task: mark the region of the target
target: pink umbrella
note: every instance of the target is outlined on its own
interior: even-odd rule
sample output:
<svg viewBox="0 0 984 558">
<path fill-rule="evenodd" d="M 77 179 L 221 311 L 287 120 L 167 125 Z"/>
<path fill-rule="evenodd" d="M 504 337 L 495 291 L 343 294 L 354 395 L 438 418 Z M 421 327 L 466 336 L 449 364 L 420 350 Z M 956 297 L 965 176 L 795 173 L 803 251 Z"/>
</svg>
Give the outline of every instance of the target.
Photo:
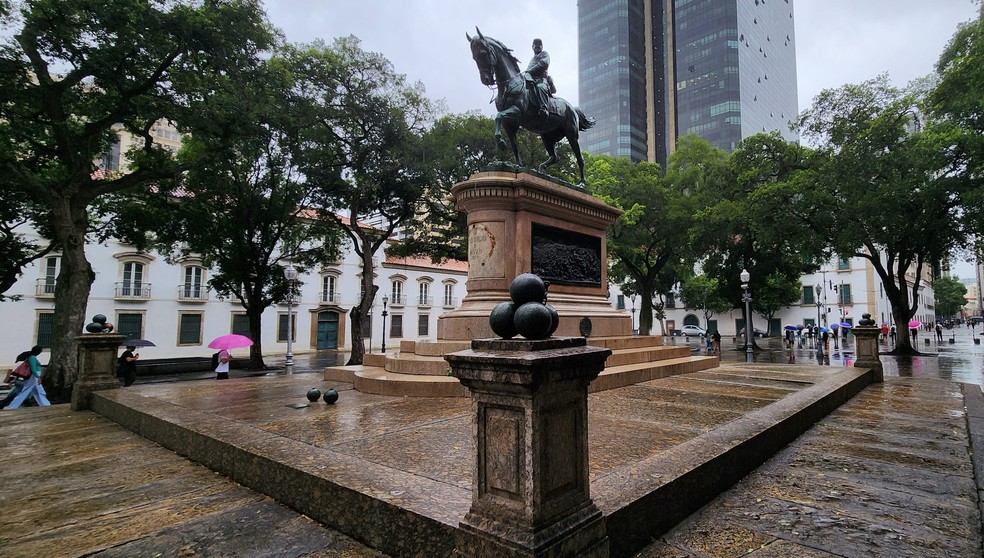
<svg viewBox="0 0 984 558">
<path fill-rule="evenodd" d="M 245 347 L 253 345 L 253 341 L 246 336 L 235 334 L 228 334 L 216 338 L 208 344 L 208 348 L 219 349 L 226 349 L 226 350 Z"/>
<path fill-rule="evenodd" d="M 922 323 L 918 320 L 913 320 L 908 323 L 909 329 L 915 329 L 922 325 Z"/>
</svg>

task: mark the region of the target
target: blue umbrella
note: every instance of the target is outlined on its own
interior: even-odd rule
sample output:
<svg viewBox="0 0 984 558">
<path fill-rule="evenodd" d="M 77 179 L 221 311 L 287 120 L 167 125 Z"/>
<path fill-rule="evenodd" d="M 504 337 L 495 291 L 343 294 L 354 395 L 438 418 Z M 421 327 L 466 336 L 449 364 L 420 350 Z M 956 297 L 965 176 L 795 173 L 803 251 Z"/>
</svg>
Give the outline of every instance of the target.
<svg viewBox="0 0 984 558">
<path fill-rule="evenodd" d="M 821 327 L 820 330 L 821 333 L 827 333 L 831 331 L 831 330 L 826 327 Z"/>
<path fill-rule="evenodd" d="M 852 324 L 846 322 L 838 324 L 840 327 L 846 329 L 852 329 Z"/>
<path fill-rule="evenodd" d="M 787 331 L 795 331 L 799 328 L 798 327 L 793 325 L 787 324 L 783 329 Z"/>
</svg>

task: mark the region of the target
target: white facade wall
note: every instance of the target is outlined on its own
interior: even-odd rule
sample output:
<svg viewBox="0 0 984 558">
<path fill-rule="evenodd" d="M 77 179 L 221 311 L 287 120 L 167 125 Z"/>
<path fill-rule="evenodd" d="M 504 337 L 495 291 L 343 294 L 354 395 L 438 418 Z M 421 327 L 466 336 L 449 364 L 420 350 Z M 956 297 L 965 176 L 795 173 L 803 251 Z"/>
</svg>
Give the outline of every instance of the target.
<svg viewBox="0 0 984 558">
<path fill-rule="evenodd" d="M 811 294 L 804 293 L 800 303 L 785 308 L 774 316 L 771 333 L 776 334 L 784 324 L 812 324 L 818 322 L 818 309 L 820 325 L 845 322 L 853 324 L 857 323 L 864 313 L 869 313 L 878 325 L 885 324 L 889 326 L 893 325 L 893 314 L 881 280 L 865 258 L 852 258 L 844 262 L 834 259 L 823 266 L 819 272 L 801 276 L 801 282 L 805 290 L 809 287 Z M 675 306 L 666 310 L 666 335 L 688 324 L 695 324 L 707 328 L 702 310 L 683 307 L 679 297 L 675 297 Z M 915 318 L 924 323 L 935 322 L 935 301 L 931 283 L 931 273 L 927 270 L 920 279 L 919 304 Z M 710 319 L 724 336 L 735 336 L 742 326 L 743 314 L 739 307 L 728 312 L 713 315 Z M 755 314 L 752 319 L 755 329 L 770 330 L 763 315 Z M 620 293 L 615 285 L 612 290 L 611 298 L 613 306 L 618 307 Z M 663 334 L 662 324 L 654 324 L 653 335 Z M 632 302 L 625 298 L 623 306 L 631 312 Z M 819 300 L 814 287 L 819 284 L 823 286 Z M 910 272 L 907 277 L 911 285 L 917 278 Z M 638 309 L 635 313 L 635 327 L 638 327 Z"/>
<path fill-rule="evenodd" d="M 160 254 L 139 254 L 130 246 L 111 242 L 86 246 L 86 253 L 95 275 L 85 314 L 87 319 L 101 313 L 122 332 L 122 320 L 139 316 L 139 337 L 154 342 L 157 346 L 140 350 L 144 359 L 210 356 L 213 351 L 206 346 L 215 337 L 232 332 L 236 314 L 244 315 L 243 307 L 231 300 L 220 300 L 204 286 L 210 277 L 209 270 L 202 270 L 200 291 L 185 283 L 187 268 L 201 267 L 201 261 L 193 258 L 170 264 Z M 381 249 L 376 258 L 376 283 L 379 287 L 373 312 L 371 338 L 373 351 L 378 352 L 382 341 L 382 296 L 393 292 L 392 281 L 402 281 L 404 292 L 410 296 L 400 304 L 390 304 L 387 328 L 392 327 L 394 314 L 405 322 L 401 335 L 394 339 L 389 329 L 386 333 L 388 347 L 398 348 L 400 339 L 413 340 L 436 337 L 437 316 L 457 307 L 466 293 L 467 266 L 459 261 L 438 267 L 425 260 L 385 260 Z M 343 352 L 351 347 L 350 309 L 360 300 L 362 266 L 352 250 L 346 250 L 340 260 L 298 276 L 300 295 L 292 308 L 295 317 L 294 354 L 301 354 L 319 349 L 319 329 L 329 324 L 318 322 L 333 313 L 337 315 L 335 348 Z M 17 354 L 44 340 L 46 323 L 50 323 L 54 309 L 54 286 L 59 256 L 54 254 L 27 267 L 20 279 L 6 294 L 20 296 L 21 300 L 0 303 L 6 325 L 0 339 L 0 365 L 11 365 Z M 266 309 L 263 315 L 261 344 L 264 356 L 284 355 L 287 349 L 285 328 L 278 331 L 278 320 L 286 326 L 287 304 L 278 304 Z M 193 340 L 181 341 L 180 323 L 184 314 L 193 315 L 188 321 L 201 320 L 200 331 Z M 418 299 L 419 283 L 428 283 L 432 299 L 421 305 Z M 418 322 L 421 315 L 427 316 L 429 335 L 419 335 Z M 135 264 L 143 267 L 139 283 L 134 282 Z M 443 285 L 450 285 L 453 296 L 445 302 Z M 326 293 L 326 278 L 334 278 L 334 290 Z M 232 352 L 235 357 L 246 357 L 249 349 L 239 349 Z"/>
</svg>

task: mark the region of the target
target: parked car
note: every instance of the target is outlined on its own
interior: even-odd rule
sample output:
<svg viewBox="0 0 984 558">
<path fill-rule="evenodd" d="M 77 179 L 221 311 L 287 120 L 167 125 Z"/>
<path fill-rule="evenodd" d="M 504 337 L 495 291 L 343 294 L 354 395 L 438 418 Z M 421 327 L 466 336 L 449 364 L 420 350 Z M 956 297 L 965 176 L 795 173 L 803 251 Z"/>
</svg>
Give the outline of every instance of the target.
<svg viewBox="0 0 984 558">
<path fill-rule="evenodd" d="M 686 337 L 695 336 L 702 337 L 706 336 L 706 331 L 702 328 L 698 326 L 694 325 L 685 325 L 681 330 L 681 334 Z"/>
<path fill-rule="evenodd" d="M 769 336 L 767 332 L 756 327 L 753 327 L 753 337 L 762 338 Z M 745 328 L 742 328 L 737 335 L 740 337 L 744 337 L 745 333 Z"/>
</svg>

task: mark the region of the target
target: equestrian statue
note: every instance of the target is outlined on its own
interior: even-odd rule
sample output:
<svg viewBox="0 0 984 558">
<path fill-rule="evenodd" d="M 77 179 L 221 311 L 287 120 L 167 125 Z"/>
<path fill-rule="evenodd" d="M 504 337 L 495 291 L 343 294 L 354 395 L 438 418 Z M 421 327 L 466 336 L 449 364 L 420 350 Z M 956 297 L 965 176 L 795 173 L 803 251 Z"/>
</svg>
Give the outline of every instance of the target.
<svg viewBox="0 0 984 558">
<path fill-rule="evenodd" d="M 517 165 L 522 165 L 516 140 L 516 136 L 520 126 L 539 135 L 549 156 L 539 167 L 539 172 L 545 172 L 546 167 L 557 162 L 556 145 L 563 137 L 568 140 L 578 164 L 580 175 L 580 187 L 585 187 L 584 164 L 578 141 L 580 131 L 587 130 L 595 124 L 595 120 L 585 115 L 581 109 L 572 105 L 562 98 L 553 96 L 554 90 L 552 79 L 546 74 L 550 56 L 543 50 L 542 41 L 535 39 L 533 44 L 534 56 L 525 72 L 520 70 L 519 62 L 510 49 L 494 38 L 484 36 L 476 26 L 477 36 L 466 35 L 483 84 L 487 86 L 497 85 L 495 128 L 495 136 L 501 149 L 507 147 L 501 133 L 505 130 Z"/>
</svg>

